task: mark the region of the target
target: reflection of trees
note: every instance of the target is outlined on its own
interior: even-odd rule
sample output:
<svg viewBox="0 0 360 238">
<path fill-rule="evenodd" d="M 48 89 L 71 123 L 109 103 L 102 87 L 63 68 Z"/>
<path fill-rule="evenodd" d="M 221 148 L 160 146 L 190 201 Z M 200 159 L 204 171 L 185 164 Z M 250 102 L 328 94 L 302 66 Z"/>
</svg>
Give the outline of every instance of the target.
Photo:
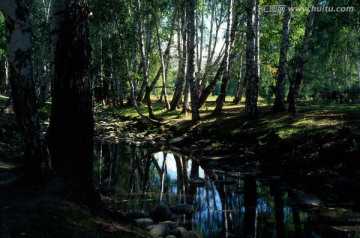
<svg viewBox="0 0 360 238">
<path fill-rule="evenodd" d="M 294 205 L 290 203 L 293 219 L 289 222 L 290 210 L 286 205 L 287 194 L 278 189 L 279 185 L 273 183 L 271 188 L 267 186 L 257 188 L 255 176 L 247 176 L 243 179 L 238 178 L 238 186 L 245 189 L 238 189 L 242 195 L 234 194 L 234 186 L 227 185 L 229 175 L 220 173 L 215 170 L 204 168 L 205 176 L 205 188 L 198 188 L 188 183 L 189 177 L 199 177 L 200 169 L 199 162 L 173 153 L 174 161 L 170 154 L 160 152 L 155 154 L 138 147 L 121 144 L 102 144 L 98 143 L 94 151 L 96 160 L 94 166 L 94 176 L 102 193 L 112 196 L 116 185 L 116 195 L 122 198 L 128 198 L 125 203 L 114 203 L 126 211 L 131 209 L 142 210 L 146 212 L 154 208 L 155 204 L 166 199 L 170 204 L 176 203 L 181 204 L 192 204 L 196 209 L 206 207 L 206 209 L 198 209 L 195 215 L 183 215 L 178 217 L 180 223 L 189 229 L 193 229 L 194 224 L 204 237 L 224 237 L 230 234 L 239 237 L 251 237 L 274 234 L 275 223 L 266 223 L 265 219 L 276 219 L 276 227 L 277 237 L 284 237 L 288 234 L 293 234 L 293 224 L 295 223 L 296 238 L 304 233 L 300 220 L 303 222 L 304 218 Z M 171 177 L 172 167 L 177 172 L 176 177 Z M 295 196 L 289 192 L 290 197 Z M 272 194 L 274 199 L 270 195 L 269 190 Z M 175 166 L 171 166 L 173 161 Z"/>
<path fill-rule="evenodd" d="M 165 179 L 167 168 L 166 162 L 167 154 L 167 153 L 163 153 L 163 163 L 161 168 L 160 179 L 160 188 L 161 188 L 160 192 L 159 203 L 161 203 L 163 199 L 163 195 L 165 191 Z"/>
<path fill-rule="evenodd" d="M 257 215 L 257 188 L 256 181 L 254 176 L 249 175 L 245 177 L 244 182 L 244 200 L 245 208 L 244 229 L 244 237 L 256 237 Z"/>
<path fill-rule="evenodd" d="M 188 178 L 187 170 L 188 166 L 188 158 L 184 157 L 182 157 L 183 171 L 183 176 L 185 188 L 185 195 L 189 194 Z"/>
<path fill-rule="evenodd" d="M 295 225 L 295 237 L 300 237 L 302 236 L 302 232 L 300 218 L 300 214 L 299 210 L 296 205 L 295 202 L 291 202 L 290 204 L 292 213 L 293 221 Z M 295 195 L 291 190 L 288 195 L 294 199 Z"/>
<path fill-rule="evenodd" d="M 130 199 L 132 199 L 134 196 L 135 191 L 136 193 L 136 174 L 138 166 L 137 155 L 136 151 L 136 147 L 135 146 L 131 146 L 131 170 L 130 177 L 128 194 L 127 198 Z"/>
<path fill-rule="evenodd" d="M 99 143 L 97 146 L 99 151 L 96 151 L 95 155 L 98 159 L 96 167 L 94 167 L 98 169 L 95 170 L 98 174 L 96 181 L 98 181 L 98 185 L 101 190 L 106 190 L 106 193 L 114 194 L 112 193 L 116 190 L 114 186 L 118 183 L 119 175 L 120 160 L 122 148 L 122 144 L 107 144 L 109 145 Z"/>
<path fill-rule="evenodd" d="M 146 160 L 145 163 L 144 174 L 142 182 L 142 190 L 140 198 L 141 203 L 140 204 L 140 209 L 143 210 L 144 210 L 145 204 L 145 199 L 147 198 L 147 194 L 149 191 L 149 178 L 151 162 L 153 158 L 152 159 L 149 155 L 148 157 L 144 159 Z"/>
<path fill-rule="evenodd" d="M 192 184 L 189 185 L 188 183 L 185 185 L 189 187 L 188 190 L 186 202 L 188 204 L 193 204 L 194 202 L 194 198 L 196 191 L 196 187 Z M 199 176 L 199 167 L 200 165 L 198 161 L 194 160 L 192 160 L 190 174 L 190 178 L 198 178 Z M 187 174 L 184 175 L 187 177 Z"/>
<path fill-rule="evenodd" d="M 272 192 L 274 196 L 275 208 L 276 229 L 277 237 L 284 237 L 284 205 L 283 192 L 280 190 L 278 185 L 276 185 L 271 187 Z"/>
<path fill-rule="evenodd" d="M 174 153 L 175 164 L 176 162 L 177 174 L 177 195 L 178 203 L 184 203 L 185 199 L 184 188 L 184 179 L 182 163 L 181 157 L 175 154 Z"/>
</svg>

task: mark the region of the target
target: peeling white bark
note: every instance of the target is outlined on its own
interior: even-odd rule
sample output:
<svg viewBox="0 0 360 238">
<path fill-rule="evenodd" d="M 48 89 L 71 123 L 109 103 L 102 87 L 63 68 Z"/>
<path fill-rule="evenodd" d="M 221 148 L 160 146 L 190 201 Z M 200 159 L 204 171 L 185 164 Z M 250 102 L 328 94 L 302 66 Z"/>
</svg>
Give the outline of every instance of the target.
<svg viewBox="0 0 360 238">
<path fill-rule="evenodd" d="M 10 74 L 9 80 L 11 85 L 14 107 L 17 118 L 25 144 L 25 168 L 30 179 L 41 176 L 41 169 L 46 170 L 51 170 L 50 158 L 40 122 L 40 119 L 36 107 L 35 88 L 33 80 L 33 74 L 30 53 L 30 22 L 28 9 L 22 5 L 19 0 L 0 0 L 0 10 L 3 14 L 6 22 L 6 26 L 9 36 L 7 47 L 8 59 Z"/>
</svg>

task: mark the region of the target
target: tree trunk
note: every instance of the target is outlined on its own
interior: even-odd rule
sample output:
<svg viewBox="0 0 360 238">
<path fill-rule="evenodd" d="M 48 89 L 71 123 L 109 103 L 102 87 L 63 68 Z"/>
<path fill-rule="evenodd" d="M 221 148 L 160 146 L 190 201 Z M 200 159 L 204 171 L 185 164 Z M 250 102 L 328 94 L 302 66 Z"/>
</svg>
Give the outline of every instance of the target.
<svg viewBox="0 0 360 238">
<path fill-rule="evenodd" d="M 204 34 L 204 14 L 204 10 L 203 8 L 201 15 L 201 19 L 200 36 L 200 43 L 198 48 L 197 46 L 197 70 L 196 77 L 198 92 L 198 94 L 200 94 L 202 90 L 203 83 L 201 75 L 202 67 L 203 50 Z M 202 5 L 205 6 L 205 0 L 203 0 L 203 1 Z M 197 34 L 197 42 L 198 40 L 199 36 Z"/>
<path fill-rule="evenodd" d="M 296 105 L 299 92 L 302 83 L 304 72 L 306 60 L 306 56 L 308 51 L 308 47 L 310 39 L 311 31 L 313 23 L 315 13 L 314 12 L 310 12 L 308 16 L 305 30 L 305 34 L 303 40 L 301 50 L 298 61 L 296 71 L 295 77 L 295 81 L 290 83 L 292 84 L 291 85 L 288 97 L 289 106 L 288 108 L 288 112 L 294 115 L 296 114 Z M 314 7 L 317 1 L 313 0 L 313 5 Z"/>
<path fill-rule="evenodd" d="M 165 51 L 163 56 L 165 68 L 165 75 L 167 75 L 167 70 L 170 59 L 170 56 L 171 44 L 174 33 L 175 21 L 177 17 L 174 16 L 172 19 L 171 25 L 170 34 L 168 41 L 167 47 Z M 162 73 L 163 68 L 161 67 L 160 67 L 155 77 L 151 83 L 150 87 L 151 89 L 152 90 L 155 86 Z"/>
<path fill-rule="evenodd" d="M 48 71 L 48 63 L 46 59 L 47 55 L 46 53 L 48 50 L 48 39 L 47 30 L 46 33 L 42 33 L 41 36 L 42 40 L 42 44 L 40 48 L 41 64 L 41 79 L 39 97 L 38 102 L 38 106 L 40 107 L 44 105 L 48 96 L 49 92 L 49 87 L 50 83 Z M 48 26 L 49 20 L 50 0 L 44 0 L 42 1 L 43 9 L 43 19 L 44 21 Z"/>
<path fill-rule="evenodd" d="M 210 29 L 209 40 L 207 52 L 208 53 L 207 58 L 205 69 L 201 80 L 202 82 L 201 91 L 199 90 L 200 93 L 199 97 L 199 108 L 201 108 L 203 104 L 206 100 L 207 98 L 214 89 L 218 80 L 219 80 L 223 72 L 218 70 L 217 72 L 218 78 L 216 76 L 214 79 L 210 84 L 212 85 L 209 87 L 204 88 L 205 85 L 207 81 L 208 75 L 211 70 L 214 66 L 218 65 L 218 62 L 222 59 L 222 55 L 220 53 L 219 56 L 213 61 L 215 51 L 217 44 L 218 34 L 222 23 L 223 7 L 223 2 L 219 3 L 221 4 L 221 10 L 220 15 L 221 16 L 217 17 L 216 4 L 216 0 L 212 0 L 212 10 L 210 24 L 211 24 Z M 215 31 L 215 35 L 216 36 L 212 37 L 213 33 L 213 27 L 214 23 L 216 27 Z M 220 64 L 220 66 L 221 70 L 224 70 L 223 69 Z M 212 43 L 213 37 L 214 39 L 214 43 Z M 203 96 L 202 95 L 203 93 L 207 93 Z M 216 79 L 216 82 L 213 81 Z M 203 101 L 202 104 L 200 101 Z M 217 19 L 219 19 L 218 21 L 217 23 Z M 226 44 L 222 45 L 225 46 Z M 215 19 L 215 24 L 214 22 Z"/>
<path fill-rule="evenodd" d="M 255 17 L 255 55 L 255 59 L 256 77 L 259 82 L 260 80 L 260 14 L 259 8 L 260 0 L 257 0 L 256 4 Z"/>
<path fill-rule="evenodd" d="M 190 89 L 189 82 L 186 78 L 185 86 L 183 94 L 184 94 L 182 114 L 185 114 L 183 115 L 187 116 L 187 114 L 190 110 Z"/>
<path fill-rule="evenodd" d="M 289 47 L 289 41 L 290 25 L 291 15 L 290 10 L 291 4 L 291 0 L 285 0 L 285 10 L 283 19 L 282 38 L 281 42 L 280 51 L 279 68 L 275 91 L 275 101 L 273 106 L 271 110 L 273 113 L 277 113 L 285 111 L 285 84 L 286 78 L 287 56 L 287 51 Z"/>
<path fill-rule="evenodd" d="M 236 87 L 234 101 L 232 101 L 236 104 L 239 104 L 241 100 L 241 98 L 240 96 L 242 91 L 239 91 L 243 89 L 240 89 L 242 80 L 242 76 L 243 60 L 243 55 L 241 52 L 239 57 L 240 59 L 239 67 L 239 71 Z"/>
<path fill-rule="evenodd" d="M 213 114 L 217 114 L 221 112 L 224 104 L 225 103 L 226 91 L 231 76 L 232 62 L 233 61 L 235 52 L 234 51 L 233 46 L 235 39 L 236 35 L 236 31 L 238 23 L 238 15 L 235 10 L 236 8 L 236 3 L 234 7 L 233 8 L 233 4 L 232 0 L 230 0 L 228 4 L 229 4 L 228 15 L 228 22 L 227 29 L 226 44 L 224 58 L 226 62 L 220 90 L 220 94 L 218 96 L 216 100 L 216 106 L 213 112 Z"/>
<path fill-rule="evenodd" d="M 256 49 L 255 51 L 256 31 L 255 22 L 256 0 L 248 0 L 247 13 L 247 28 L 246 37 L 247 41 L 246 52 L 246 76 L 245 74 L 246 91 L 245 114 L 247 118 L 252 118 L 257 116 L 257 108 L 258 86 L 258 81 L 256 69 L 255 65 L 255 61 Z"/>
<path fill-rule="evenodd" d="M 44 137 L 36 104 L 35 86 L 33 79 L 32 64 L 30 54 L 30 25 L 29 12 L 26 7 L 21 4 L 19 0 L 2 0 L 0 3 L 0 9 L 4 16 L 6 23 L 6 27 L 10 37 L 8 41 L 7 48 L 8 58 L 10 71 L 10 75 L 9 79 L 12 90 L 12 95 L 14 108 L 17 119 L 25 145 L 25 167 L 26 173 L 29 179 L 39 179 L 43 173 L 51 169 L 50 157 Z"/>
<path fill-rule="evenodd" d="M 191 104 L 192 120 L 193 122 L 197 122 L 200 118 L 200 116 L 198 108 L 198 93 L 197 86 L 195 78 L 195 32 L 196 29 L 195 26 L 195 21 L 196 1 L 187 1 L 188 6 L 188 29 L 189 35 L 188 39 L 187 52 L 188 56 L 187 61 L 188 68 L 187 69 L 187 79 L 186 79 L 189 83 L 191 99 Z"/>
<path fill-rule="evenodd" d="M 162 87 L 161 98 L 163 94 L 164 96 L 165 102 L 165 106 L 168 111 L 170 109 L 170 105 L 168 99 L 166 88 L 166 68 L 164 60 L 164 56 L 162 52 L 161 45 L 161 41 L 158 26 L 157 21 L 156 24 L 156 29 L 157 37 L 159 52 L 160 61 L 161 67 L 160 65 L 161 70 L 162 80 Z M 156 17 L 156 14 L 154 14 L 154 17 Z M 171 44 L 171 39 L 170 42 Z"/>
<path fill-rule="evenodd" d="M 0 60 L 0 94 L 2 95 L 6 95 L 6 79 L 7 81 L 6 74 L 6 63 L 7 59 L 5 58 L 4 58 Z"/>
<path fill-rule="evenodd" d="M 46 58 L 45 60 L 46 54 L 46 45 L 45 41 L 43 41 L 43 45 L 41 47 L 41 75 L 40 92 L 38 102 L 38 106 L 41 107 L 45 104 L 48 93 L 48 86 L 49 81 L 48 78 L 48 74 L 46 64 Z"/>
<path fill-rule="evenodd" d="M 181 3 L 182 5 L 180 9 L 182 9 L 181 20 L 181 27 L 179 27 L 178 34 L 179 36 L 178 41 L 179 63 L 178 77 L 176 81 L 174 94 L 172 100 L 170 104 L 170 110 L 176 110 L 176 108 L 181 100 L 181 99 L 183 92 L 185 80 L 186 65 L 187 59 L 187 40 L 186 27 L 187 29 L 186 22 L 186 9 L 185 5 L 186 1 L 182 1 Z M 181 47 L 180 40 L 180 33 L 182 37 L 181 42 L 182 40 L 182 45 Z"/>
<path fill-rule="evenodd" d="M 152 38 L 153 28 L 155 23 L 156 23 L 154 19 L 152 19 L 148 27 L 147 32 L 146 43 L 144 38 L 145 36 L 143 25 L 141 21 L 138 22 L 138 25 L 140 33 L 140 47 L 141 59 L 143 67 L 143 84 L 145 88 L 145 99 L 147 103 L 148 112 L 149 116 L 151 119 L 155 119 L 155 115 L 154 115 L 151 103 L 150 96 L 150 90 L 148 74 L 149 74 L 149 63 L 150 43 Z M 141 101 L 143 97 L 143 92 L 141 89 L 140 91 L 137 98 L 138 101 Z M 140 15 L 140 1 L 138 1 L 138 12 Z"/>
<path fill-rule="evenodd" d="M 52 155 L 54 167 L 62 177 L 63 176 L 73 195 L 77 198 L 89 202 L 95 201 L 95 194 L 92 177 L 93 165 L 93 146 L 94 126 L 90 66 L 90 43 L 88 39 L 88 27 L 87 20 L 89 11 L 87 0 L 53 0 L 51 6 L 51 26 L 52 38 L 54 46 L 52 53 L 54 60 L 54 67 L 52 99 L 52 106 L 48 136 L 49 147 Z"/>
</svg>

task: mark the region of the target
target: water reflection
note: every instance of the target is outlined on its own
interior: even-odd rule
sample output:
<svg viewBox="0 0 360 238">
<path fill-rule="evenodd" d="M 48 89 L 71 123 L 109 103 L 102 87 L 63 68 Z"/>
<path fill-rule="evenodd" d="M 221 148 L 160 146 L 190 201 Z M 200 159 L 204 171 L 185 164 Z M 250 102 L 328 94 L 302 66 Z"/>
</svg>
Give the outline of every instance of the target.
<svg viewBox="0 0 360 238">
<path fill-rule="evenodd" d="M 158 152 L 154 153 L 144 148 L 122 144 L 104 144 L 98 143 L 95 147 L 94 177 L 100 192 L 113 198 L 112 206 L 116 209 L 126 212 L 133 210 L 139 210 L 149 213 L 157 204 L 161 203 L 170 205 L 175 204 L 190 204 L 194 206 L 195 214 L 176 215 L 176 223 L 190 230 L 195 230 L 204 237 L 321 237 L 321 232 L 307 225 L 308 214 L 298 210 L 292 201 L 292 194 L 275 182 L 270 183 L 267 187 L 259 181 L 255 174 L 240 168 L 242 165 L 230 167 L 224 171 L 220 168 L 214 169 L 201 164 L 198 160 L 168 152 Z M 194 182 L 193 178 L 201 178 Z"/>
</svg>

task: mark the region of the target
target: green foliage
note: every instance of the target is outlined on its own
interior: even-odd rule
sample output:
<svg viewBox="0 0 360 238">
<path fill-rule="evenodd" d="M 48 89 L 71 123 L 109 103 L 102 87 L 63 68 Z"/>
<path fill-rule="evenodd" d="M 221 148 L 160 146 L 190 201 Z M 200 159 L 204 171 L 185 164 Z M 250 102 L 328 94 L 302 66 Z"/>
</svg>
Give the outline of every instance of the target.
<svg viewBox="0 0 360 238">
<path fill-rule="evenodd" d="M 4 59 L 6 56 L 6 41 L 7 43 L 6 35 L 5 20 L 3 14 L 0 13 L 0 60 Z"/>
</svg>

